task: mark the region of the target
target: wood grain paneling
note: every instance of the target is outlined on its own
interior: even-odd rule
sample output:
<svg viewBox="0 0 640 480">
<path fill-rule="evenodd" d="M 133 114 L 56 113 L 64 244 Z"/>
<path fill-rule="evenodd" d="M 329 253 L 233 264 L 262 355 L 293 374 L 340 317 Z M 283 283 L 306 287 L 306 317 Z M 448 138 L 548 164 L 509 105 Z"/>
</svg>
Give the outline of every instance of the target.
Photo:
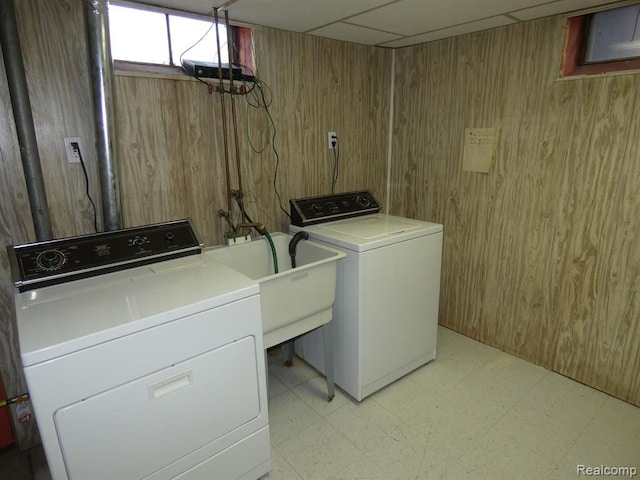
<svg viewBox="0 0 640 480">
<path fill-rule="evenodd" d="M 565 20 L 559 16 L 399 50 L 399 64 L 412 66 L 396 75 L 396 115 L 391 200 L 393 213 L 440 222 L 445 225 L 444 260 L 440 322 L 465 334 L 640 405 L 640 307 L 637 296 L 639 263 L 637 243 L 639 174 L 637 160 L 640 139 L 636 112 L 640 75 L 632 75 L 557 82 Z M 492 170 L 487 175 L 462 171 L 462 143 L 464 128 L 495 127 L 499 133 Z"/>
<path fill-rule="evenodd" d="M 264 111 L 247 106 L 244 96 L 235 98 L 246 209 L 255 220 L 264 222 L 270 230 L 288 230 L 288 217 L 280 209 L 273 187 L 276 159 L 272 145 L 259 154 L 250 148 L 246 132 L 250 130 L 254 143 L 263 145 L 273 138 L 280 159 L 277 184 L 285 211 L 291 197 L 329 192 L 334 158 L 326 146 L 327 130 L 337 131 L 340 136 L 340 175 L 337 185 L 338 191 L 369 187 L 384 201 L 386 136 L 388 120 L 389 76 L 379 74 L 389 68 L 389 51 L 268 29 L 258 29 L 254 35 L 258 75 L 268 86 L 266 94 L 275 131 Z M 221 99 L 197 81 L 117 75 L 115 92 L 117 135 L 116 159 L 119 163 L 124 227 L 191 217 L 206 245 L 222 244 L 225 225 L 215 212 L 227 208 L 221 121 Z M 100 195 L 97 174 L 90 80 L 81 0 L 26 0 L 15 3 L 53 231 L 56 238 L 93 232 L 93 219 L 80 166 L 66 163 L 63 137 L 82 137 L 91 190 L 99 208 Z M 35 240 L 29 211 L 5 75 L 0 74 L 1 124 L 0 162 L 1 174 L 0 237 L 7 245 Z M 25 390 L 18 353 L 12 288 L 6 254 L 0 251 L 0 320 L 1 343 L 0 364 L 9 394 L 17 394 Z M 237 188 L 233 138 L 230 134 L 232 188 Z M 24 448 L 36 440 L 36 431 L 18 433 Z"/>
<path fill-rule="evenodd" d="M 64 0 L 54 2 L 30 1 L 15 2 L 16 14 L 45 185 L 54 236 L 60 237 L 93 232 L 93 214 L 85 193 L 84 177 L 79 164 L 67 164 L 64 149 L 63 137 L 81 137 L 85 148 L 82 152 L 87 164 L 91 187 L 95 198 L 99 200 L 95 161 L 94 136 L 92 124 L 91 103 L 81 5 L 78 0 Z M 14 317 L 13 293 L 4 245 L 35 241 L 29 208 L 3 63 L 0 78 L 0 95 L 2 99 L 1 146 L 1 174 L 0 237 L 3 241 L 0 257 L 1 274 L 0 295 L 1 366 L 9 396 L 26 391 L 21 372 Z M 17 424 L 17 440 L 24 449 L 37 441 L 37 432 L 31 423 L 23 425 Z"/>
<path fill-rule="evenodd" d="M 338 191 L 370 187 L 384 201 L 386 136 L 388 117 L 388 76 L 369 75 L 370 69 L 385 71 L 389 66 L 389 54 L 385 50 L 349 44 L 275 30 L 259 29 L 254 34 L 259 78 L 267 84 L 264 91 L 275 130 L 264 110 L 247 105 L 247 99 L 255 105 L 256 97 L 235 97 L 238 139 L 246 207 L 253 220 L 264 222 L 270 230 L 288 230 L 288 220 L 274 191 L 274 173 L 278 162 L 276 185 L 282 199 L 282 206 L 287 212 L 289 198 L 330 192 L 334 158 L 327 146 L 327 131 L 337 131 L 340 139 Z M 192 217 L 207 244 L 220 244 L 226 227 L 216 215 L 218 209 L 227 209 L 220 94 L 209 94 L 206 86 L 194 81 L 117 76 L 117 106 L 119 151 L 122 167 L 124 217 L 127 226 L 169 220 L 181 215 Z M 232 189 L 238 188 L 230 98 L 225 98 Z M 259 153 L 252 149 L 247 138 L 248 130 L 256 147 L 268 146 Z M 239 213 L 233 206 L 235 219 Z"/>
</svg>

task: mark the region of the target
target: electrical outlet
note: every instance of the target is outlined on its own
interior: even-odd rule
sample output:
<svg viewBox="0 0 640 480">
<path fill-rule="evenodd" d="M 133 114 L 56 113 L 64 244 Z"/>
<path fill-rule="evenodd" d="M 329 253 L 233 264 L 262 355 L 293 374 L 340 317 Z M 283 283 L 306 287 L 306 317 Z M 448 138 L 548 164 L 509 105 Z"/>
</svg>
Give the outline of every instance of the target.
<svg viewBox="0 0 640 480">
<path fill-rule="evenodd" d="M 65 137 L 64 140 L 65 148 L 67 159 L 69 163 L 80 163 L 80 152 L 82 151 L 82 147 L 81 138 L 77 137 Z M 75 143 L 78 145 L 78 149 L 76 149 L 71 145 Z"/>
<path fill-rule="evenodd" d="M 332 150 L 335 149 L 338 141 L 338 138 L 336 132 L 329 131 L 328 134 L 328 148 Z"/>
</svg>

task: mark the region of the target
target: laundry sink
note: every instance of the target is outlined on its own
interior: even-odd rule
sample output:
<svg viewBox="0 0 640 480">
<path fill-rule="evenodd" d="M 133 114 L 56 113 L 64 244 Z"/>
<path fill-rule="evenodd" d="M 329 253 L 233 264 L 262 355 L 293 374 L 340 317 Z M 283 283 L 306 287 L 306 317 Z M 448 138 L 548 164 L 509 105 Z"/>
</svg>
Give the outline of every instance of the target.
<svg viewBox="0 0 640 480">
<path fill-rule="evenodd" d="M 292 270 L 288 247 L 293 235 L 277 232 L 271 235 L 276 250 L 279 273 L 274 273 L 272 253 L 269 243 L 264 236 L 251 241 L 237 245 L 206 249 L 205 254 L 246 276 L 259 282 L 262 312 L 262 321 L 265 349 L 279 344 L 328 323 L 332 317 L 332 307 L 335 300 L 337 261 L 347 255 L 343 252 L 308 240 L 300 241 L 297 246 L 296 263 L 297 267 Z"/>
</svg>

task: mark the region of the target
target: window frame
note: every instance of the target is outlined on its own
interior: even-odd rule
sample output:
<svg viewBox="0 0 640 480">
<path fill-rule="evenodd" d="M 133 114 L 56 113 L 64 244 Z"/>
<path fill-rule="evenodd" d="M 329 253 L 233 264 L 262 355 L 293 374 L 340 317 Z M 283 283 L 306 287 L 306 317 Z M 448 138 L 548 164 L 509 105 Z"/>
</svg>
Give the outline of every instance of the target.
<svg viewBox="0 0 640 480">
<path fill-rule="evenodd" d="M 113 62 L 116 72 L 134 76 L 156 76 L 173 78 L 194 79 L 184 72 L 181 65 L 172 65 L 116 59 L 114 57 Z M 240 67 L 243 74 L 253 76 L 255 71 L 253 48 L 253 36 L 251 28 L 230 21 L 229 26 L 231 30 L 231 35 L 235 46 L 233 50 L 234 56 L 231 63 Z M 198 14 L 179 10 L 124 1 L 112 0 L 110 4 L 134 9 L 161 13 L 165 15 L 168 23 L 168 15 L 174 15 L 199 20 L 215 22 L 214 16 Z M 170 32 L 167 28 L 166 38 L 169 43 L 169 61 L 176 62 L 171 53 Z M 224 18 L 219 18 L 218 23 L 224 23 Z"/>
<path fill-rule="evenodd" d="M 638 2 L 629 2 L 622 5 L 617 5 L 612 8 L 591 11 L 568 18 L 566 32 L 561 72 L 562 77 L 567 77 L 585 75 L 593 75 L 620 72 L 633 73 L 640 73 L 640 58 L 636 58 L 604 61 L 589 63 L 583 63 L 586 38 L 588 33 L 588 28 L 591 16 L 599 12 L 622 7 L 637 3 Z"/>
</svg>

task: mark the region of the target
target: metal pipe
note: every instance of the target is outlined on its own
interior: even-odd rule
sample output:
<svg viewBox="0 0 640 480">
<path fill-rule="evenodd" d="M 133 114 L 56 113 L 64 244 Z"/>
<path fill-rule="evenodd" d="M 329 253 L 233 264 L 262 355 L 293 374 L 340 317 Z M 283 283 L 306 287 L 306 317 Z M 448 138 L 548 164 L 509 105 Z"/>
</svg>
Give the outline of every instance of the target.
<svg viewBox="0 0 640 480">
<path fill-rule="evenodd" d="M 87 28 L 87 36 L 90 62 L 91 66 L 96 142 L 100 180 L 104 229 L 108 231 L 122 228 L 121 213 L 121 202 L 119 193 L 118 168 L 115 152 L 116 143 L 114 78 L 109 39 L 108 14 L 108 0 L 84 0 L 84 11 Z"/>
<path fill-rule="evenodd" d="M 225 107 L 223 74 L 221 59 L 221 54 L 220 41 L 218 27 L 218 8 L 214 8 L 214 15 L 218 60 L 218 72 L 221 106 L 221 111 L 223 134 L 223 152 L 225 164 L 225 170 L 227 194 L 228 206 L 228 211 L 230 215 L 232 204 L 231 195 L 230 174 L 227 132 L 226 105 Z"/>
<path fill-rule="evenodd" d="M 37 144 L 33 119 L 17 27 L 14 5 L 12 0 L 0 0 L 0 39 L 8 84 L 22 161 L 30 207 L 37 241 L 49 240 L 53 237 L 45 188 Z"/>
<path fill-rule="evenodd" d="M 233 37 L 229 22 L 228 10 L 225 10 L 225 25 L 227 33 L 227 46 L 229 62 L 229 69 L 228 67 L 231 95 L 230 93 L 231 112 L 235 150 L 238 185 L 238 189 L 241 193 L 243 189 L 242 183 L 241 163 L 237 125 L 237 120 L 235 103 L 234 90 L 233 65 L 232 61 L 233 57 Z M 244 215 L 244 209 L 243 202 L 240 202 L 239 207 Z"/>
</svg>

